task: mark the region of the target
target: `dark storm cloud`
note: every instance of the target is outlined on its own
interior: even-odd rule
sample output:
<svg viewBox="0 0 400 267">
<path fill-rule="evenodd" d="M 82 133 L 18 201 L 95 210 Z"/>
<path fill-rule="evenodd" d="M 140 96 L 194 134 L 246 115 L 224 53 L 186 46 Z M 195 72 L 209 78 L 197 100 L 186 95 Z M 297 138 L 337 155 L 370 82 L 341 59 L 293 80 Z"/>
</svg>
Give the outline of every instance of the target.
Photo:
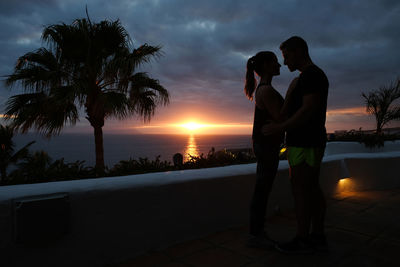
<svg viewBox="0 0 400 267">
<path fill-rule="evenodd" d="M 257 1 L 186 1 L 182 0 L 94 1 L 88 0 L 87 4 L 90 16 L 95 21 L 106 19 L 120 19 L 130 34 L 135 47 L 145 43 L 153 45 L 162 45 L 163 56 L 146 69 L 171 92 L 171 104 L 167 109 L 173 109 L 180 104 L 199 106 L 207 104 L 208 109 L 224 110 L 234 119 L 251 118 L 252 104 L 244 98 L 243 89 L 246 62 L 248 57 L 261 50 L 270 50 L 276 53 L 282 64 L 279 44 L 292 35 L 299 35 L 308 41 L 311 55 L 316 64 L 322 67 L 328 75 L 330 83 L 329 109 L 346 108 L 363 105 L 360 95 L 362 91 L 374 89 L 393 80 L 399 76 L 400 51 L 397 47 L 400 41 L 398 30 L 400 23 L 400 5 L 399 1 L 356 0 L 322 1 L 317 0 L 307 1 L 285 0 L 267 1 L 263 0 Z M 2 52 L 0 59 L 0 74 L 4 75 L 10 73 L 17 57 L 41 46 L 40 35 L 44 25 L 61 22 L 70 23 L 73 19 L 85 17 L 85 4 L 80 1 L 27 1 L 0 2 L 0 48 Z M 283 95 L 289 82 L 295 75 L 282 66 L 281 76 L 274 78 L 274 85 Z M 0 93 L 3 101 L 5 93 Z"/>
<path fill-rule="evenodd" d="M 34 10 L 38 10 L 43 8 L 54 7 L 57 2 L 58 1 L 50 0 L 37 0 L 33 1 L 29 0 L 21 0 L 15 1 L 1 0 L 0 3 L 0 14 L 3 15 L 9 15 L 16 14 L 20 15 L 25 14 L 25 15 L 29 14 Z"/>
</svg>

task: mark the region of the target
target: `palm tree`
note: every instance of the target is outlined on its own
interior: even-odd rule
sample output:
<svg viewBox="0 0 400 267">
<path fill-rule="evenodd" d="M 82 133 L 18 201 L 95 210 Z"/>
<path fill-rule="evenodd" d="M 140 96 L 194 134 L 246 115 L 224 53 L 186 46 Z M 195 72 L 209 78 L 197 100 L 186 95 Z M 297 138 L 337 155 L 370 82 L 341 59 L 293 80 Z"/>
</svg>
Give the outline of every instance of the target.
<svg viewBox="0 0 400 267">
<path fill-rule="evenodd" d="M 17 176 L 23 179 L 24 182 L 43 182 L 48 181 L 50 177 L 48 175 L 50 166 L 53 162 L 50 156 L 45 151 L 41 150 L 28 155 L 25 161 L 18 164 Z"/>
<path fill-rule="evenodd" d="M 400 79 L 398 79 L 396 83 L 392 83 L 388 86 L 383 86 L 376 90 L 369 92 L 368 94 L 362 93 L 362 95 L 365 100 L 366 107 L 368 113 L 375 116 L 376 120 L 376 133 L 381 135 L 383 126 L 393 120 L 400 120 L 400 106 L 394 105 L 393 102 L 400 98 Z"/>
<path fill-rule="evenodd" d="M 25 133 L 29 128 L 34 128 L 48 137 L 59 134 L 64 125 L 69 124 L 74 125 L 79 118 L 79 109 L 83 109 L 87 119 L 94 130 L 96 161 L 96 169 L 100 174 L 104 172 L 103 134 L 102 129 L 105 119 L 111 118 L 124 119 L 137 113 L 147 123 L 154 114 L 156 106 L 160 104 L 166 105 L 169 101 L 168 91 L 156 80 L 149 77 L 147 73 L 136 71 L 142 64 L 149 63 L 152 58 L 160 56 L 160 46 L 141 45 L 137 48 L 131 48 L 131 40 L 128 33 L 121 25 L 120 21 L 102 21 L 98 23 L 93 23 L 88 19 L 78 19 L 69 25 L 63 23 L 45 27 L 41 39 L 48 44 L 49 48 L 42 47 L 19 58 L 13 74 L 9 75 L 6 81 L 6 85 L 11 87 L 17 83 L 21 85 L 25 93 L 13 96 L 8 100 L 5 115 L 7 119 L 12 119 L 12 125 Z"/>
<path fill-rule="evenodd" d="M 7 169 L 10 164 L 14 164 L 20 160 L 25 159 L 28 155 L 28 147 L 35 143 L 34 141 L 29 143 L 17 151 L 15 151 L 15 144 L 13 141 L 14 131 L 11 127 L 7 126 L 0 125 L 0 174 L 1 174 L 0 178 L 0 182 L 4 182 L 7 178 Z"/>
</svg>

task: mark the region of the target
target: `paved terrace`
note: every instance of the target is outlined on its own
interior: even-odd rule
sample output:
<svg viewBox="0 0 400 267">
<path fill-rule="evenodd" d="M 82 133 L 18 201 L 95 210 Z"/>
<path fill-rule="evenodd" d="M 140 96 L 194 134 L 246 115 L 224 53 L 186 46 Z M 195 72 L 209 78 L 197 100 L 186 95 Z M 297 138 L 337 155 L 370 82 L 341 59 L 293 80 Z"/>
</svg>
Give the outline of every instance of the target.
<svg viewBox="0 0 400 267">
<path fill-rule="evenodd" d="M 145 254 L 133 258 L 116 265 L 108 265 L 115 267 L 134 267 L 157 266 L 182 267 L 199 266 L 203 267 L 242 266 L 250 267 L 273 266 L 371 266 L 400 266 L 400 188 L 396 189 L 380 191 L 343 192 L 328 199 L 328 209 L 326 221 L 326 232 L 328 239 L 330 251 L 326 253 L 317 253 L 309 255 L 285 255 L 277 251 L 269 250 L 246 248 L 244 244 L 247 236 L 247 226 L 238 227 L 211 234 L 202 238 L 180 243 L 173 246 L 156 251 L 149 251 Z M 271 237 L 279 241 L 285 241 L 291 239 L 295 233 L 296 225 L 294 214 L 290 212 L 276 214 L 269 218 L 266 228 L 269 232 Z"/>
</svg>

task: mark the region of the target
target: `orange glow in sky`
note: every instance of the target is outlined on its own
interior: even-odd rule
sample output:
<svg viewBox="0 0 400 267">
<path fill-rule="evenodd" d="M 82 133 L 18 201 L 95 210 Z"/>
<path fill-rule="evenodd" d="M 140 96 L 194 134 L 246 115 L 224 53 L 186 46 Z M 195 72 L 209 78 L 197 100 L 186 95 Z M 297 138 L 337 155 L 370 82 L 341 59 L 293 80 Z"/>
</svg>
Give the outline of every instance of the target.
<svg viewBox="0 0 400 267">
<path fill-rule="evenodd" d="M 327 117 L 334 116 L 346 115 L 357 116 L 364 116 L 368 114 L 365 107 L 355 107 L 351 108 L 335 109 L 327 110 Z"/>
<path fill-rule="evenodd" d="M 191 121 L 192 122 L 188 122 L 180 125 L 180 126 L 189 130 L 190 131 L 194 131 L 200 128 L 206 127 L 206 125 Z"/>
<path fill-rule="evenodd" d="M 225 118 L 220 118 L 213 115 L 209 118 L 205 112 L 196 115 L 178 118 L 175 118 L 173 121 L 169 119 L 149 124 L 132 126 L 131 128 L 135 133 L 144 134 L 179 134 L 212 135 L 252 135 L 252 129 L 253 115 L 248 115 L 248 121 L 242 122 L 224 123 Z M 327 116 L 326 126 L 328 133 L 337 130 L 342 130 L 359 129 L 361 126 L 363 130 L 374 129 L 375 122 L 374 117 L 368 114 L 363 106 L 358 107 L 337 109 L 328 109 Z M 393 127 L 398 127 L 399 124 L 393 124 L 389 125 Z"/>
<path fill-rule="evenodd" d="M 252 125 L 244 124 L 230 124 L 204 123 L 198 122 L 194 120 L 190 120 L 190 121 L 182 123 L 168 125 L 173 128 L 177 128 L 181 133 L 194 134 L 214 134 L 219 132 L 226 134 L 237 134 L 241 132 L 240 129 L 247 131 L 251 129 Z"/>
<path fill-rule="evenodd" d="M 207 123 L 196 121 L 198 120 L 187 120 L 183 122 L 179 123 L 170 124 L 148 125 L 133 127 L 134 129 L 148 133 L 152 133 L 157 134 L 161 133 L 174 134 L 211 134 L 209 135 L 218 134 L 245 134 L 243 135 L 251 134 L 252 124 L 228 123 Z"/>
</svg>

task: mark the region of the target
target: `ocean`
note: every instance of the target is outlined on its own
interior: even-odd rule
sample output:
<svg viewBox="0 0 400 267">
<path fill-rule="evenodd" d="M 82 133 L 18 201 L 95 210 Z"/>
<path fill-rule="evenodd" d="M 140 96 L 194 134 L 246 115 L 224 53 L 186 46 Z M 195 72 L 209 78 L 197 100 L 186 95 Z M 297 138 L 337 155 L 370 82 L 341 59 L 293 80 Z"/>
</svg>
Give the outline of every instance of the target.
<svg viewBox="0 0 400 267">
<path fill-rule="evenodd" d="M 139 157 L 153 160 L 160 154 L 160 159 L 172 162 L 172 158 L 175 153 L 183 153 L 185 161 L 189 158 L 188 155 L 198 156 L 202 153 L 206 156 L 213 146 L 216 150 L 250 148 L 251 146 L 251 136 L 247 135 L 146 135 L 130 135 L 104 134 L 104 152 L 105 164 L 110 167 L 122 160 L 127 160 L 131 158 L 138 159 Z M 40 135 L 32 133 L 21 135 L 15 135 L 14 140 L 17 150 L 32 140 L 37 142 L 30 147 L 30 151 L 45 150 L 53 160 L 64 158 L 66 162 L 85 161 L 85 166 L 94 166 L 95 162 L 95 153 L 94 138 L 93 134 L 76 134 L 68 133 L 47 139 Z"/>
</svg>

